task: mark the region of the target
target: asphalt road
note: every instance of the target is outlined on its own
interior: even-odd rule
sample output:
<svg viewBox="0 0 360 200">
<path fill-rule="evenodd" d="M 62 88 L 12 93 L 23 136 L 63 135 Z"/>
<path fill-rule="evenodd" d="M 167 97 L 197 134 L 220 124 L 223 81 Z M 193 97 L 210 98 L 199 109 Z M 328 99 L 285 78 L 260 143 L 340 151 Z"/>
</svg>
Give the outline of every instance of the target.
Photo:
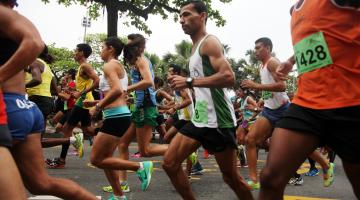
<svg viewBox="0 0 360 200">
<path fill-rule="evenodd" d="M 328 188 L 323 188 L 321 175 L 316 177 L 304 177 L 304 184 L 301 186 L 288 186 L 285 192 L 287 200 L 301 200 L 340 199 L 349 200 L 356 199 L 353 193 L 350 185 L 344 173 L 340 159 L 336 158 L 336 171 L 334 184 Z M 91 148 L 86 140 L 85 145 L 85 159 L 80 159 L 75 156 L 68 156 L 65 169 L 48 169 L 49 174 L 53 176 L 71 179 L 75 181 L 85 188 L 103 199 L 108 199 L 109 193 L 102 192 L 101 187 L 108 184 L 102 170 L 88 166 L 90 152 Z M 198 200 L 228 200 L 237 199 L 233 192 L 223 181 L 218 167 L 213 156 L 208 159 L 204 159 L 200 149 L 199 158 L 204 168 L 204 175 L 194 176 L 190 182 Z M 129 200 L 177 200 L 182 198 L 176 192 L 167 176 L 161 167 L 161 163 L 162 157 L 151 158 L 154 162 L 155 169 L 150 187 L 147 192 L 142 192 L 140 188 L 140 182 L 134 173 L 129 172 L 129 180 L 131 192 L 126 194 Z M 52 147 L 54 148 L 43 149 L 45 157 L 54 157 L 59 155 L 60 147 Z M 258 168 L 260 171 L 265 161 L 266 153 L 262 150 L 260 152 Z M 246 178 L 248 173 L 248 168 L 239 168 L 242 176 Z M 306 163 L 300 168 L 299 172 L 304 173 L 308 170 L 309 165 Z M 137 144 L 133 142 L 129 150 L 133 153 L 137 151 Z M 253 191 L 254 198 L 258 196 L 258 191 Z M 130 158 L 133 160 L 148 160 L 140 158 Z M 28 195 L 34 199 L 40 199 L 40 197 L 35 197 L 30 194 Z"/>
</svg>

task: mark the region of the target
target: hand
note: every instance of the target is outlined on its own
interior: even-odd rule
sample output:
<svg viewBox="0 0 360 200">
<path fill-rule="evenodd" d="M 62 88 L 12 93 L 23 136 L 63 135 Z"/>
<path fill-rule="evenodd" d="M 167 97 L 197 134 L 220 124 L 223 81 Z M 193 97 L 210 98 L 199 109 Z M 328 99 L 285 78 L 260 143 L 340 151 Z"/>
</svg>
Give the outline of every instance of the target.
<svg viewBox="0 0 360 200">
<path fill-rule="evenodd" d="M 81 96 L 81 92 L 75 91 L 71 93 L 72 96 L 76 99 L 77 99 Z"/>
<path fill-rule="evenodd" d="M 258 84 L 253 81 L 249 80 L 244 80 L 243 82 L 242 80 L 241 87 L 249 89 L 257 89 Z"/>
<path fill-rule="evenodd" d="M 168 81 L 169 82 L 171 87 L 175 90 L 180 90 L 186 88 L 187 88 L 186 77 L 184 77 L 176 75 L 171 75 L 173 76 L 169 76 Z"/>
<path fill-rule="evenodd" d="M 289 61 L 285 61 L 287 62 L 283 62 L 277 67 L 276 71 L 276 75 L 277 79 L 282 80 L 280 81 L 285 81 L 289 78 L 287 76 L 291 70 L 292 70 L 293 66 Z"/>
<path fill-rule="evenodd" d="M 172 115 L 176 113 L 176 109 L 175 108 L 171 108 L 165 112 L 168 113 L 166 114 Z"/>
<path fill-rule="evenodd" d="M 98 104 L 98 101 L 86 100 L 84 100 L 83 103 L 84 107 L 88 107 L 86 108 L 91 107 L 92 107 L 96 105 L 97 102 Z"/>
<path fill-rule="evenodd" d="M 97 107 L 93 107 L 89 109 L 89 114 L 93 117 L 95 117 L 98 113 L 99 111 L 95 108 Z"/>
</svg>

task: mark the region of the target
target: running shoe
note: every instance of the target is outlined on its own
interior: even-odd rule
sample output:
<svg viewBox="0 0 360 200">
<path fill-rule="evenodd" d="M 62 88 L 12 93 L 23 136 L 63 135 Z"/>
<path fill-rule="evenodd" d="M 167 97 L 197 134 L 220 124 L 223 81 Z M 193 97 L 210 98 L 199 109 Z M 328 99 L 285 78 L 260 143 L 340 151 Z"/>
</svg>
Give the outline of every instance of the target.
<svg viewBox="0 0 360 200">
<path fill-rule="evenodd" d="M 126 193 L 130 192 L 130 188 L 127 182 L 126 184 L 125 182 L 124 186 L 122 183 L 121 188 L 121 190 Z M 102 187 L 102 190 L 105 192 L 112 193 L 113 191 L 111 184 L 110 186 L 106 186 Z"/>
<path fill-rule="evenodd" d="M 298 177 L 293 177 L 289 180 L 288 184 L 292 185 L 299 186 L 303 185 L 304 181 L 302 177 L 302 176 Z"/>
<path fill-rule="evenodd" d="M 119 196 L 114 196 L 114 194 L 111 194 L 108 200 L 127 200 L 127 197 L 125 195 Z"/>
<path fill-rule="evenodd" d="M 73 144 L 73 145 L 78 152 L 78 156 L 79 158 L 83 158 L 84 154 L 83 138 L 83 133 L 76 133 L 78 134 L 74 134 L 75 139 L 76 139 L 74 143 Z"/>
<path fill-rule="evenodd" d="M 256 190 L 260 189 L 260 183 L 259 182 L 255 183 L 251 180 L 250 180 L 248 181 L 247 182 L 247 183 L 249 186 L 251 190 Z"/>
<path fill-rule="evenodd" d="M 199 162 L 196 162 L 194 166 L 193 164 L 191 171 L 191 175 L 203 175 L 203 168 Z"/>
<path fill-rule="evenodd" d="M 131 157 L 136 158 L 140 158 L 141 156 L 140 152 L 137 152 L 133 154 L 132 153 Z"/>
<path fill-rule="evenodd" d="M 324 184 L 323 182 L 324 187 L 328 187 L 331 186 L 334 181 L 334 169 L 335 167 L 333 163 L 330 163 L 329 165 L 329 169 L 325 170 L 323 170 L 324 180 Z"/>
<path fill-rule="evenodd" d="M 209 154 L 208 150 L 204 150 L 203 155 L 204 159 L 208 159 L 209 158 Z"/>
<path fill-rule="evenodd" d="M 46 163 L 47 168 L 52 169 L 61 169 L 65 168 L 65 161 L 60 160 L 60 158 L 54 158 L 53 160 L 49 159 L 48 159 L 45 161 Z"/>
<path fill-rule="evenodd" d="M 141 187 L 142 191 L 143 191 L 147 190 L 149 186 L 151 181 L 151 177 L 153 170 L 153 162 L 151 161 L 146 161 L 142 162 L 143 166 L 143 170 L 138 170 L 136 173 L 139 178 L 141 182 Z"/>
<path fill-rule="evenodd" d="M 311 177 L 318 176 L 319 172 L 320 171 L 316 168 L 312 168 L 314 169 L 309 169 L 309 170 L 306 174 L 305 172 L 305 176 L 310 176 Z"/>
<path fill-rule="evenodd" d="M 189 155 L 188 160 L 189 158 L 192 163 L 192 165 L 195 165 L 197 162 L 197 156 L 195 152 L 193 152 L 193 153 Z"/>
</svg>

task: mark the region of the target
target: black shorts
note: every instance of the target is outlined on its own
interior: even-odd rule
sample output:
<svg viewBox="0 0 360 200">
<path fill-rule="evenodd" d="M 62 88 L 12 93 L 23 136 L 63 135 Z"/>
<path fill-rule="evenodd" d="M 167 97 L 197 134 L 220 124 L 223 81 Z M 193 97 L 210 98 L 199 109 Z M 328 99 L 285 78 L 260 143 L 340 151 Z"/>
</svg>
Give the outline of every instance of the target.
<svg viewBox="0 0 360 200">
<path fill-rule="evenodd" d="M 100 128 L 100 132 L 107 134 L 114 135 L 112 136 L 122 137 L 129 127 L 131 123 L 131 117 L 129 116 L 125 116 L 127 117 L 123 117 L 109 118 L 104 120 L 103 123 L 102 127 Z"/>
<path fill-rule="evenodd" d="M 178 130 L 179 130 L 183 127 L 188 123 L 190 123 L 190 121 L 188 121 L 181 119 L 183 120 L 179 120 L 175 123 L 172 125 Z"/>
<path fill-rule="evenodd" d="M 157 118 L 156 116 L 156 121 L 159 127 L 160 126 L 163 124 L 164 124 L 165 118 L 164 120 L 164 115 L 162 114 L 158 114 Z"/>
<path fill-rule="evenodd" d="M 59 98 L 55 101 L 55 112 L 59 112 L 60 111 L 64 113 L 64 101 Z"/>
<path fill-rule="evenodd" d="M 86 127 L 91 125 L 91 118 L 89 112 L 89 110 L 75 105 L 72 109 L 69 117 L 67 121 L 68 124 L 72 126 L 76 126 L 80 121 L 82 127 Z"/>
<path fill-rule="evenodd" d="M 353 163 L 360 163 L 360 136 L 359 132 L 360 128 L 360 106 L 356 106 L 343 108 L 322 110 L 317 110 L 304 107 L 293 104 L 291 104 L 287 111 L 284 112 L 282 119 L 277 122 L 276 127 L 288 129 L 308 133 L 317 136 L 320 140 L 320 146 L 327 145 L 333 150 L 345 161 Z"/>
<path fill-rule="evenodd" d="M 210 153 L 214 153 L 221 152 L 229 148 L 237 149 L 237 144 L 236 140 L 235 127 L 233 128 L 209 128 L 205 127 L 201 128 L 197 127 L 191 122 L 185 124 L 185 126 L 180 129 L 179 132 L 186 136 L 187 136 L 196 140 L 200 142 L 204 148 L 208 150 Z"/>
<path fill-rule="evenodd" d="M 12 145 L 12 138 L 10 134 L 10 132 L 7 126 L 5 125 L 0 125 L 0 146 L 9 147 L 13 146 Z"/>
<path fill-rule="evenodd" d="M 44 118 L 45 119 L 46 119 L 48 115 L 52 112 L 54 104 L 52 97 L 49 97 L 34 95 L 28 97 L 29 100 L 35 103 L 41 112 Z"/>
<path fill-rule="evenodd" d="M 63 110 L 62 113 L 63 111 L 63 116 L 62 117 L 59 121 L 60 124 L 63 125 L 67 122 L 71 113 L 71 110 Z"/>
</svg>

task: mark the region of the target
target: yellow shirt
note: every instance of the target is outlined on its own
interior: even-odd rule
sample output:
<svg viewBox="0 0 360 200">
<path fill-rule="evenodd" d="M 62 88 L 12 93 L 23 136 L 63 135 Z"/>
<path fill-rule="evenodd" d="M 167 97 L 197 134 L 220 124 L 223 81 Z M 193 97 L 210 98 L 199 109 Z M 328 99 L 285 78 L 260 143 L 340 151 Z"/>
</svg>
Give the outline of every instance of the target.
<svg viewBox="0 0 360 200">
<path fill-rule="evenodd" d="M 41 74 L 41 78 L 42 80 L 41 84 L 38 85 L 33 87 L 27 88 L 26 89 L 28 95 L 31 96 L 35 95 L 40 96 L 51 97 L 51 90 L 50 92 L 51 83 L 53 76 L 54 76 L 50 69 L 50 68 L 47 63 L 43 61 L 44 60 L 38 58 L 37 61 L 39 61 L 44 64 L 44 70 Z M 31 73 L 26 73 L 25 82 L 27 83 L 32 80 L 32 76 Z"/>
<path fill-rule="evenodd" d="M 86 89 L 91 87 L 93 83 L 93 80 L 89 78 L 84 78 L 80 76 L 81 68 L 81 66 L 80 66 L 77 72 L 77 74 L 75 78 L 76 86 L 76 90 L 79 92 L 81 92 L 85 90 Z M 94 98 L 91 91 L 83 95 L 76 101 L 76 105 L 83 108 L 88 109 L 83 106 L 83 101 L 86 100 L 94 100 Z"/>
</svg>

